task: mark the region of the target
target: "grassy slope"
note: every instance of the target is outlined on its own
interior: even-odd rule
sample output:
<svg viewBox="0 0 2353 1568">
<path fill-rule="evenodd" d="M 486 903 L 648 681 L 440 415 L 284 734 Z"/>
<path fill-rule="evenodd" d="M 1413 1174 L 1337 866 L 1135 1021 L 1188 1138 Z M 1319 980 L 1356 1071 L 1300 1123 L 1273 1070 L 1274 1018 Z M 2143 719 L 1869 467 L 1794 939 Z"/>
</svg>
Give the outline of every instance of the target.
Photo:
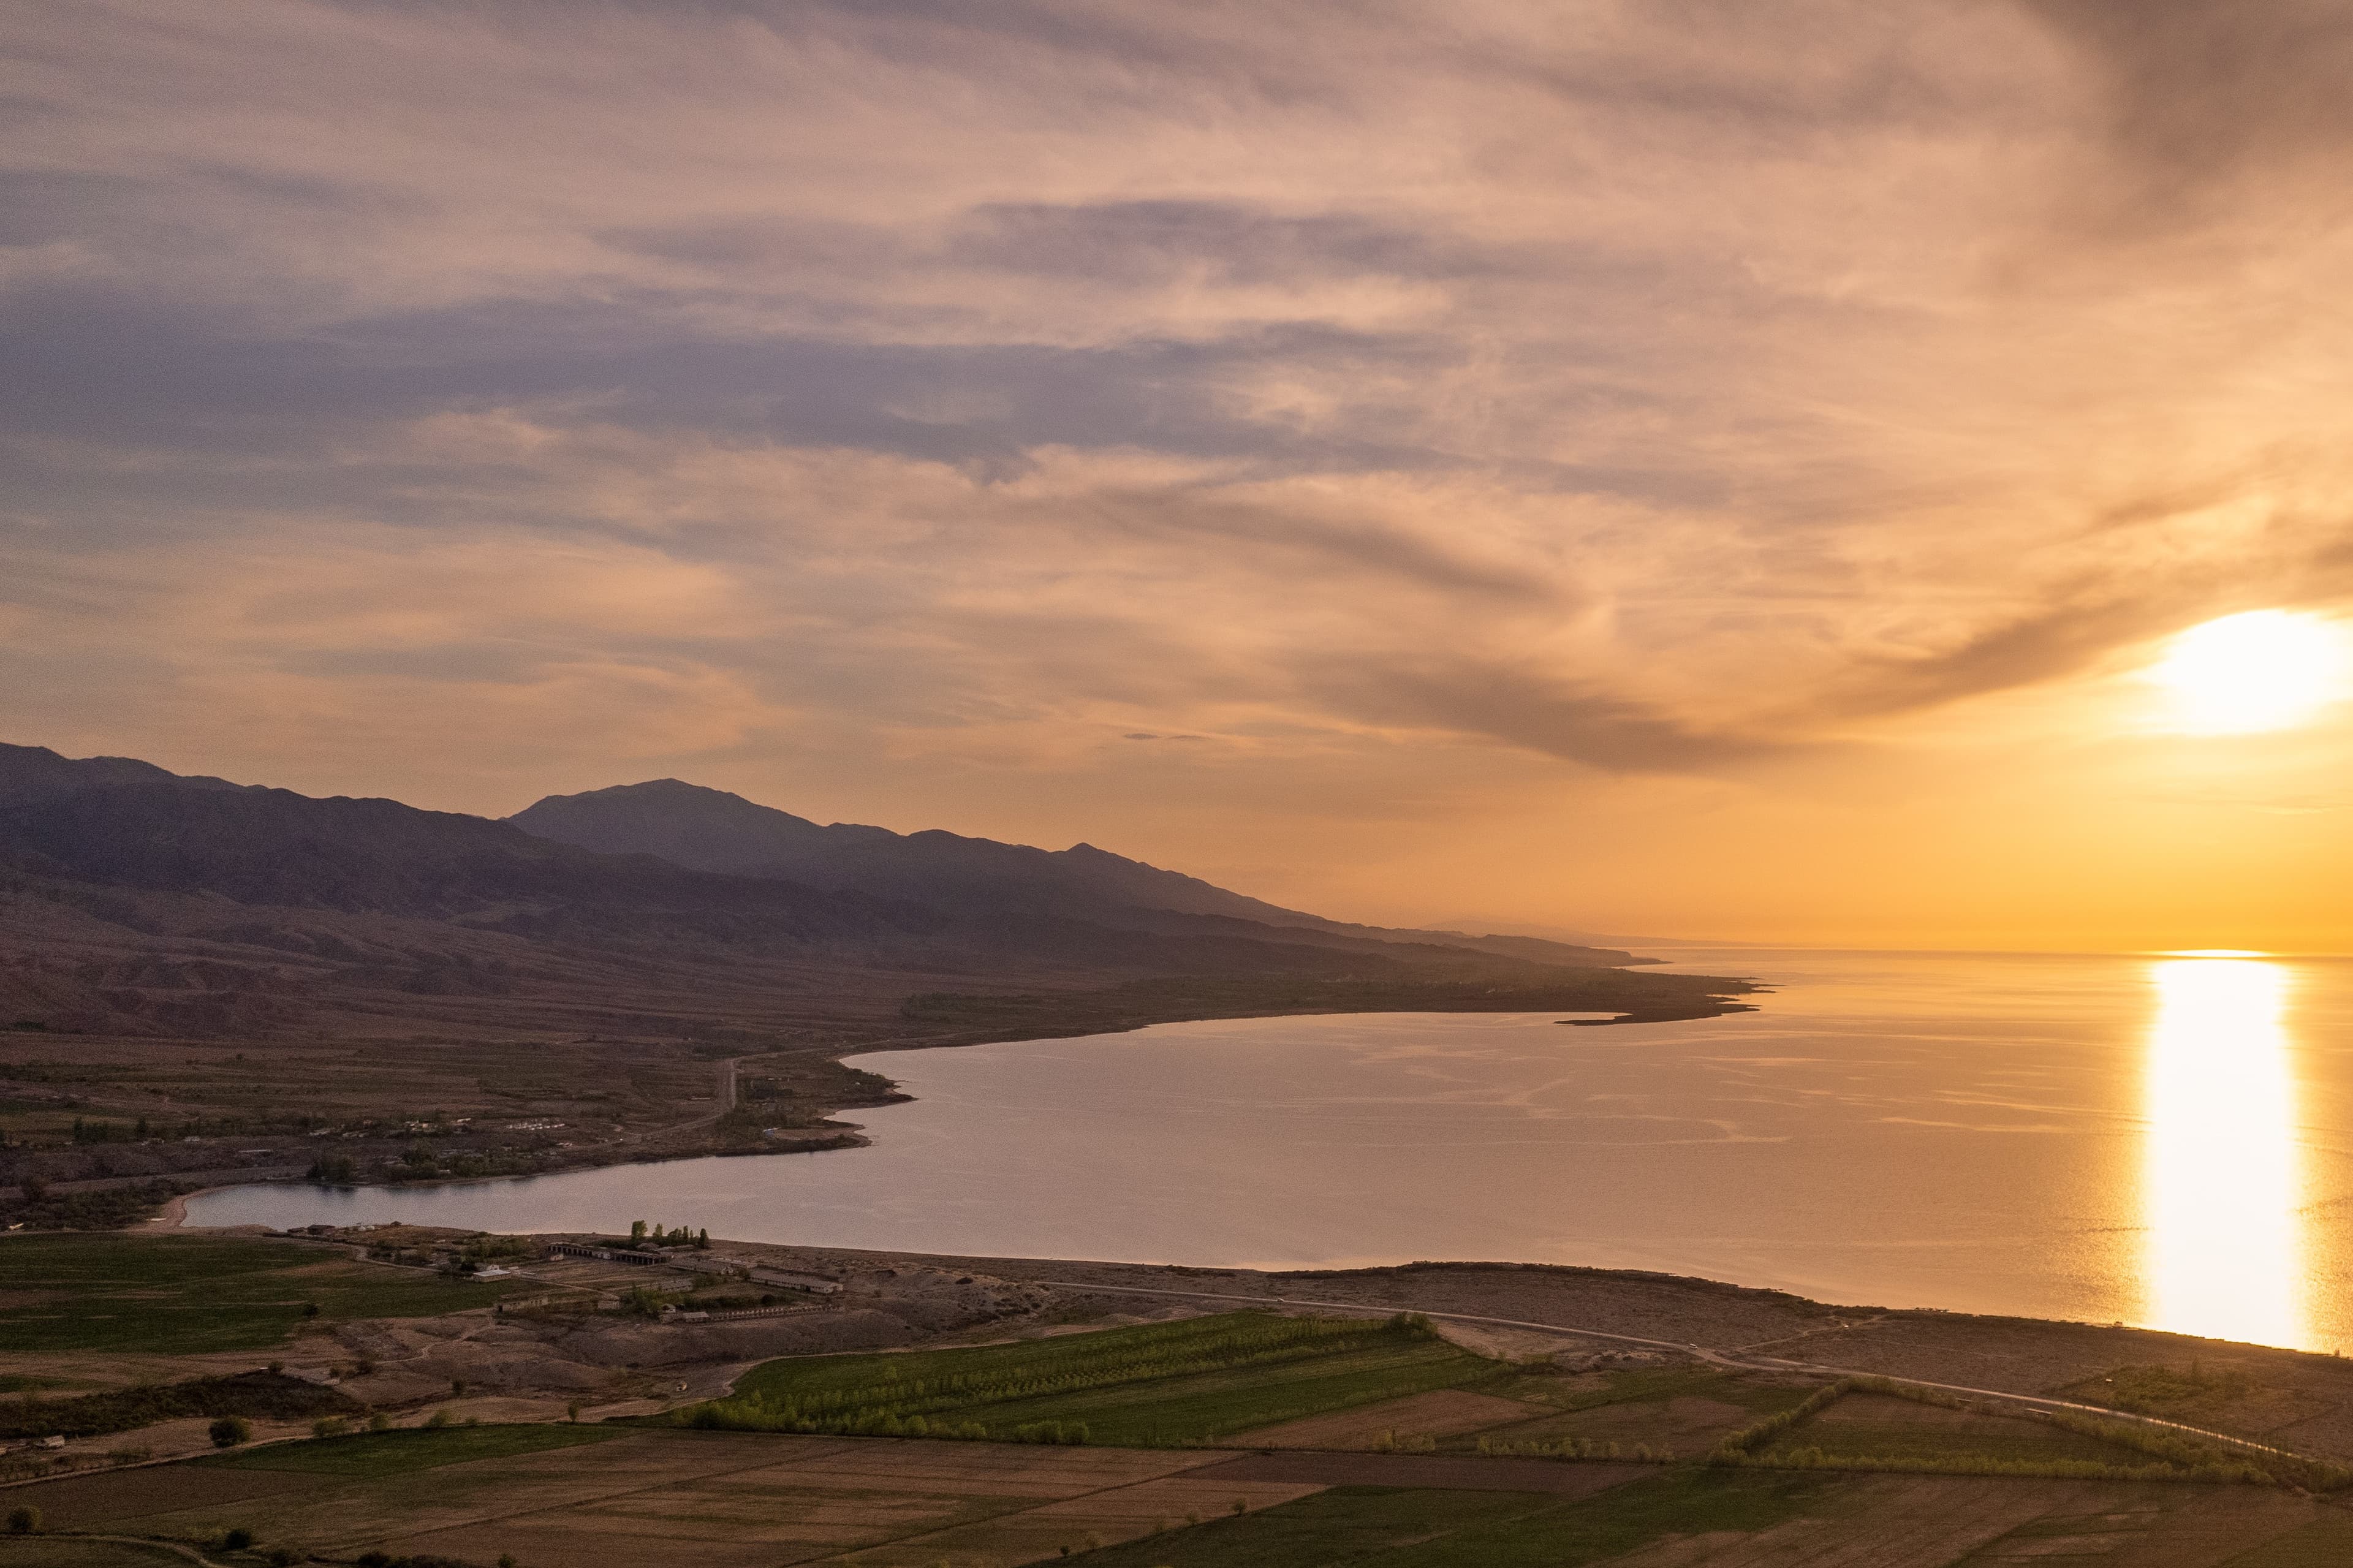
<svg viewBox="0 0 2353 1568">
<path fill-rule="evenodd" d="M 491 1304 L 507 1286 L 454 1281 L 417 1271 L 356 1263 L 321 1250 L 259 1239 L 66 1234 L 15 1237 L 0 1241 L 0 1270 L 11 1290 L 58 1292 L 58 1297 L 0 1310 L 0 1337 L 16 1354 L 119 1350 L 168 1354 L 264 1349 L 282 1344 L 304 1320 L 305 1302 L 318 1304 L 322 1322 L 349 1318 L 427 1316 Z"/>
</svg>

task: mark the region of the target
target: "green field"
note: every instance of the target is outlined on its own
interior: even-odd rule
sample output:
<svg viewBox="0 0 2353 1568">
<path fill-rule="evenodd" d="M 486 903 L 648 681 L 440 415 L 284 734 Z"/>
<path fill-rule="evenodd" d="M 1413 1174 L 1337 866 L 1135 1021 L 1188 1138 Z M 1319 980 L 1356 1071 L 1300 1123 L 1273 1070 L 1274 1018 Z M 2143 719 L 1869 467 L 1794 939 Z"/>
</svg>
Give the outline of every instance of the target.
<svg viewBox="0 0 2353 1568">
<path fill-rule="evenodd" d="M 403 1429 L 280 1444 L 193 1461 L 203 1467 L 369 1479 L 394 1476 L 480 1459 L 496 1458 L 606 1441 L 622 1435 L 622 1429 L 599 1426 L 504 1425 Z"/>
<path fill-rule="evenodd" d="M 316 1304 L 318 1322 L 368 1317 L 421 1317 L 489 1305 L 512 1287 L 450 1279 L 424 1272 L 359 1263 L 323 1249 L 261 1239 L 73 1233 L 17 1236 L 0 1240 L 0 1270 L 12 1292 L 33 1293 L 37 1299 L 0 1310 L 0 1339 L 16 1354 L 123 1351 L 168 1354 L 267 1349 L 283 1344 L 306 1320 L 305 1304 Z"/>
<path fill-rule="evenodd" d="M 1312 1568 L 1367 1558 L 1384 1568 L 1565 1568 L 1608 1560 L 1669 1535 L 1762 1530 L 1807 1511 L 1836 1484 L 1815 1478 L 1765 1473 L 1679 1469 L 1644 1478 L 1588 1498 L 1567 1500 L 1544 1495 L 1345 1487 L 1256 1512 L 1083 1554 L 1073 1561 L 1093 1568 Z"/>
<path fill-rule="evenodd" d="M 1510 1376 L 1509 1369 L 1451 1345 L 1419 1321 L 1285 1318 L 1260 1312 L 1236 1313 L 985 1347 L 899 1354 L 794 1359 L 766 1363 L 744 1377 L 734 1396 L 679 1414 L 681 1423 L 723 1429 L 966 1436 L 1151 1447 L 1205 1442 L 1290 1419 L 1436 1389 L 1477 1385 Z"/>
</svg>

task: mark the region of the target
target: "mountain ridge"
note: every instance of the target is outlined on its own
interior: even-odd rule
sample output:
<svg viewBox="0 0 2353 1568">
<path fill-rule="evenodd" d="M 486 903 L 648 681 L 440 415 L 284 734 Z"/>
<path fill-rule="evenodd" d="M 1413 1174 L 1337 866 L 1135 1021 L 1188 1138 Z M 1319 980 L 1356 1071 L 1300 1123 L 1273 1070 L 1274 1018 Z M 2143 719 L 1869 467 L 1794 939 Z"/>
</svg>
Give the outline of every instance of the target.
<svg viewBox="0 0 2353 1568">
<path fill-rule="evenodd" d="M 354 1037 L 423 1026 L 434 1039 L 603 1037 L 615 1029 L 670 1049 L 713 1032 L 883 1047 L 1137 1026 L 1141 1022 L 1303 1012 L 1580 1010 L 1659 1019 L 1730 1011 L 1744 982 L 1638 972 L 1630 954 L 1528 940 L 1355 927 L 1290 910 L 1083 844 L 1056 852 L 936 831 L 905 835 L 856 824 L 828 827 L 681 781 L 600 792 L 639 841 L 706 864 L 740 864 L 749 833 L 762 874 L 702 869 L 624 843 L 595 848 L 530 832 L 515 821 L 424 810 L 382 797 L 325 796 L 174 773 L 132 758 L 67 759 L 46 748 L 0 745 L 0 1027 L 74 1034 L 287 1037 L 290 1031 Z"/>
<path fill-rule="evenodd" d="M 1060 852 L 931 829 L 904 835 L 868 825 L 825 825 L 729 792 L 667 778 L 543 799 L 504 819 L 533 834 L 601 852 L 652 854 L 697 869 L 744 876 L 782 878 L 818 887 L 849 889 L 950 910 L 1062 908 L 1109 915 L 1147 910 L 1245 920 L 1271 928 L 1397 944 L 1456 948 L 1542 963 L 1612 967 L 1644 961 L 1620 950 L 1581 946 L 1538 938 L 1367 926 L 1292 910 L 1082 842 Z"/>
</svg>

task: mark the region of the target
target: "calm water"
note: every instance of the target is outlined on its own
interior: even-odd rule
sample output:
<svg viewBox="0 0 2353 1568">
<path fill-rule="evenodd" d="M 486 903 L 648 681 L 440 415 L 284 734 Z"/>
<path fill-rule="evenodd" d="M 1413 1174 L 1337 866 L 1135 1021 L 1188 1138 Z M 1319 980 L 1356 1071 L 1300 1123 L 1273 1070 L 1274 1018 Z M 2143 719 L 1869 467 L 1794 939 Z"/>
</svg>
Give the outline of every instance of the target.
<svg viewBox="0 0 2353 1568">
<path fill-rule="evenodd" d="M 2353 1345 L 2353 965 L 2340 962 L 1686 952 L 1683 967 L 1758 975 L 1781 987 L 1756 1015 L 1682 1024 L 1577 1029 L 1544 1016 L 1383 1016 L 1172 1025 L 1125 1035 L 862 1058 L 920 1097 L 911 1104 L 857 1113 L 877 1145 L 852 1152 L 686 1162 L 416 1190 L 242 1187 L 192 1201 L 193 1225 L 410 1220 L 500 1230 L 623 1229 L 637 1217 L 744 1238 L 922 1251 L 1240 1265 L 1349 1265 L 1428 1258 L 1530 1260 L 1660 1269 L 1782 1288 L 1836 1301 L 2114 1321 L 2317 1349 Z"/>
</svg>

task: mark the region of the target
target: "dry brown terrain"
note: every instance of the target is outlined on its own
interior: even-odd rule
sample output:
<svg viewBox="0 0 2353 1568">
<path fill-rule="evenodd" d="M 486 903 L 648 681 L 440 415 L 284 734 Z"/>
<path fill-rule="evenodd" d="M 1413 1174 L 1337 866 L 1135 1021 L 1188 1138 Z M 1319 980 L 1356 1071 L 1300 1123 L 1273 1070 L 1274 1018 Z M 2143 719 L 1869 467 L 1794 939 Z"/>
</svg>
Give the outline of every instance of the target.
<svg viewBox="0 0 2353 1568">
<path fill-rule="evenodd" d="M 1202 1475 L 1229 1458 L 1219 1454 L 653 1431 L 588 1445 L 372 1478 L 184 1466 L 96 1475 L 27 1488 L 52 1528 L 211 1540 L 235 1525 L 265 1530 L 270 1542 L 341 1559 L 370 1548 L 488 1561 L 508 1552 L 524 1561 L 575 1568 L 632 1568 L 664 1552 L 691 1551 L 695 1560 L 733 1567 L 820 1560 L 928 1563 L 972 1552 L 1011 1563 L 1056 1554 L 1060 1546 L 1130 1539 L 1193 1516 L 1272 1506 L 1314 1490 L 1321 1483 L 1235 1474 Z"/>
</svg>

